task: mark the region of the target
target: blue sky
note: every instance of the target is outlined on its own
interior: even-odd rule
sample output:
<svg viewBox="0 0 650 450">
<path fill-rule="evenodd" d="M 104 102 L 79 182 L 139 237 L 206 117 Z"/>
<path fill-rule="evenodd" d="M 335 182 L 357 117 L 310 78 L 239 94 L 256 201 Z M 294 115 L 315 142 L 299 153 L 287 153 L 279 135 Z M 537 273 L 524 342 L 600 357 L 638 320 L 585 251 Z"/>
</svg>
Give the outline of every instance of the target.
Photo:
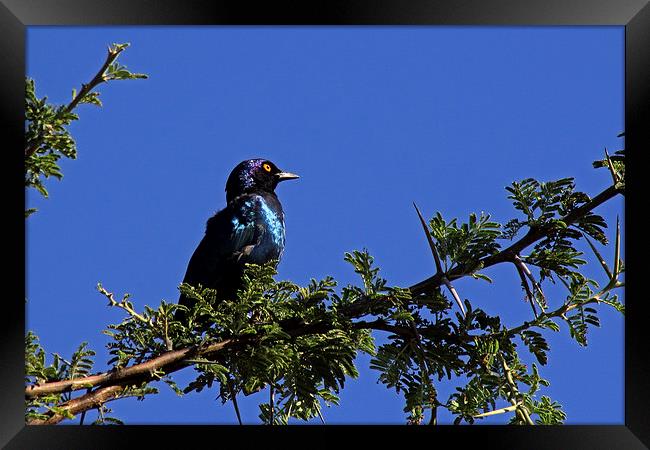
<svg viewBox="0 0 650 450">
<path fill-rule="evenodd" d="M 64 181 L 48 181 L 49 200 L 30 191 L 27 204 L 40 210 L 26 222 L 27 329 L 36 332 L 47 350 L 68 356 L 84 339 L 98 352 L 96 370 L 105 369 L 107 337 L 100 330 L 121 320 L 120 312 L 110 309 L 95 288 L 98 281 L 115 294 L 131 293 L 137 308 L 177 299 L 177 287 L 209 217 L 225 205 L 224 184 L 231 169 L 244 158 L 265 157 L 281 168 L 302 175 L 300 180 L 280 185 L 277 191 L 286 212 L 287 242 L 278 277 L 300 283 L 332 274 L 342 285 L 358 281 L 342 254 L 367 247 L 390 284 L 408 286 L 434 273 L 431 255 L 412 206 L 414 200 L 427 218 L 439 211 L 446 218 L 466 219 L 469 213 L 485 211 L 502 224 L 517 216 L 503 187 L 529 176 L 545 181 L 573 175 L 579 189 L 595 196 L 610 183 L 608 172 L 591 168 L 591 162 L 624 145 L 617 134 L 624 130 L 624 27 L 29 27 L 27 35 L 27 74 L 37 81 L 37 94 L 55 103 L 68 103 L 72 90 L 95 75 L 111 42 L 132 43 L 119 60 L 133 71 L 148 73 L 148 80 L 121 81 L 99 86 L 104 107 L 79 106 L 80 120 L 70 127 L 79 149 L 78 160 L 62 162 Z M 569 423 L 624 423 L 623 317 L 600 307 L 602 327 L 589 333 L 590 345 L 583 349 L 568 337 L 567 328 L 549 336 L 551 361 L 540 372 L 552 385 L 540 392 L 563 404 Z M 160 394 L 139 402 L 129 399 L 109 403 L 115 415 L 128 423 L 236 423 L 233 407 L 214 401 L 214 391 L 178 397 L 162 384 Z M 377 382 L 378 374 L 368 368 L 369 357 L 358 357 L 360 377 L 347 383 L 339 406 L 323 410 L 326 423 L 404 423 L 403 399 Z M 497 266 L 486 271 L 495 284 L 469 279 L 455 283 L 462 297 L 514 327 L 531 315 L 513 267 Z M 244 423 L 257 423 L 259 395 L 240 399 Z M 623 200 L 618 198 L 597 209 L 612 226 L 623 213 Z M 549 286 L 550 305 L 560 305 L 565 293 Z M 438 384 L 441 400 L 453 392 L 453 383 Z M 602 280 L 602 269 L 594 263 L 585 272 Z M 190 380 L 193 372 L 189 368 L 175 376 L 182 383 Z M 441 412 L 440 423 L 450 423 L 451 415 Z M 482 423 L 503 423 L 501 417 Z M 612 259 L 612 248 L 602 252 Z"/>
</svg>

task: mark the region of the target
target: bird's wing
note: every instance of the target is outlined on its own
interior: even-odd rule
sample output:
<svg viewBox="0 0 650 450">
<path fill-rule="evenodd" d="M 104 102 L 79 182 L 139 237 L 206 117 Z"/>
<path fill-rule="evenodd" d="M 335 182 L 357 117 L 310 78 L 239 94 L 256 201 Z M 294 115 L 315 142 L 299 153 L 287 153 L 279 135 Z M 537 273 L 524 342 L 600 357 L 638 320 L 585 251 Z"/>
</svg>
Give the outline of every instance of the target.
<svg viewBox="0 0 650 450">
<path fill-rule="evenodd" d="M 259 241 L 265 229 L 257 224 L 253 213 L 256 200 L 252 195 L 244 195 L 235 199 L 224 209 L 208 220 L 206 233 L 196 249 L 189 262 L 184 282 L 191 284 L 201 283 L 204 287 L 217 285 L 222 277 L 231 275 L 228 270 L 244 256 L 248 255 Z"/>
<path fill-rule="evenodd" d="M 260 199 L 257 195 L 252 194 L 240 196 L 230 203 L 233 213 L 231 216 L 230 224 L 232 227 L 230 233 L 230 247 L 226 256 L 233 258 L 239 261 L 242 257 L 248 256 L 256 245 L 260 242 L 265 230 L 263 226 L 259 221 L 257 214 Z"/>
</svg>

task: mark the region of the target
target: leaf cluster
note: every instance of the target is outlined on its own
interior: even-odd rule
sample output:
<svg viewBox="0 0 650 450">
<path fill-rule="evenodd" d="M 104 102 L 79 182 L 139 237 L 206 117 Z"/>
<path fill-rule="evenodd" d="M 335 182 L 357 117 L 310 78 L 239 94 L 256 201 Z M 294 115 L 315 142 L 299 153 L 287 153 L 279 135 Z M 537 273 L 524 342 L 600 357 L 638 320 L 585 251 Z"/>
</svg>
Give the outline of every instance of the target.
<svg viewBox="0 0 650 450">
<path fill-rule="evenodd" d="M 46 352 L 40 343 L 38 338 L 32 331 L 28 331 L 25 338 L 25 384 L 32 385 L 47 382 L 82 378 L 90 374 L 94 363 L 93 359 L 95 352 L 87 347 L 87 342 L 81 343 L 68 360 L 57 353 L 51 353 L 51 360 L 47 356 Z M 69 412 L 59 406 L 63 402 L 70 400 L 71 396 L 69 392 L 65 392 L 38 397 L 34 397 L 26 401 L 26 421 L 47 418 L 46 412 L 52 412 L 56 414 L 62 414 L 68 418 L 74 418 Z"/>
<path fill-rule="evenodd" d="M 67 106 L 57 106 L 47 103 L 47 96 L 39 99 L 36 94 L 35 82 L 27 77 L 25 85 L 25 95 L 26 141 L 32 145 L 38 143 L 36 150 L 25 156 L 25 186 L 35 188 L 43 197 L 48 197 L 48 192 L 43 183 L 42 177 L 48 178 L 53 177 L 59 179 L 63 178 L 58 162 L 61 157 L 76 159 L 77 155 L 76 143 L 66 127 L 73 121 L 78 119 L 77 115 L 67 110 Z"/>
<path fill-rule="evenodd" d="M 504 227 L 503 238 L 513 239 L 522 227 L 526 226 L 532 231 L 542 231 L 544 236 L 534 247 L 524 261 L 539 268 L 541 280 L 549 278 L 553 281 L 555 275 L 581 279 L 582 277 L 578 270 L 587 261 L 581 257 L 583 253 L 576 248 L 576 242 L 586 235 L 606 246 L 608 242 L 605 232 L 607 225 L 603 217 L 590 211 L 580 215 L 573 223 L 567 224 L 562 219 L 591 200 L 587 194 L 575 190 L 574 178 L 565 178 L 544 183 L 529 178 L 515 183 L 505 189 L 511 194 L 507 197 L 512 200 L 514 207 L 525 214 L 525 220 L 516 218 L 509 221 Z"/>
<path fill-rule="evenodd" d="M 447 223 L 439 212 L 429 223 L 431 236 L 436 240 L 436 247 L 446 272 L 460 265 L 466 268 L 466 271 L 470 272 L 478 269 L 480 259 L 497 253 L 501 245 L 495 240 L 501 236 L 501 224 L 490 220 L 490 215 L 482 213 L 478 216 L 474 213 L 470 213 L 468 222 L 458 225 L 456 217 Z"/>
</svg>

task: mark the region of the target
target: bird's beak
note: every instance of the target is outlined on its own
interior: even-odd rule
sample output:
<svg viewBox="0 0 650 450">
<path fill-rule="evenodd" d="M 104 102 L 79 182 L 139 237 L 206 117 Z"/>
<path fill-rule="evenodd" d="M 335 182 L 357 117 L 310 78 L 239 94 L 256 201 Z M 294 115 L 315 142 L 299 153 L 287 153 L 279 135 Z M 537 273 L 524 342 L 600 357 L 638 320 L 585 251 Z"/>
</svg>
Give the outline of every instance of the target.
<svg viewBox="0 0 650 450">
<path fill-rule="evenodd" d="M 295 174 L 287 172 L 280 172 L 276 174 L 277 179 L 280 181 L 295 179 L 299 178 L 299 176 Z"/>
</svg>

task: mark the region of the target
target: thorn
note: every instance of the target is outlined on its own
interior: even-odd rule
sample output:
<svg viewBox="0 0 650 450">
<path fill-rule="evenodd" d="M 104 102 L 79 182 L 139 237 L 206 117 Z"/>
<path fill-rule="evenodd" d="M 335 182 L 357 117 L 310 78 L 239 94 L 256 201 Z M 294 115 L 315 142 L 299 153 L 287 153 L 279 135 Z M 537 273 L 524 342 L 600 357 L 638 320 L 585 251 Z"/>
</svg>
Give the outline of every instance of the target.
<svg viewBox="0 0 650 450">
<path fill-rule="evenodd" d="M 233 387 L 231 379 L 228 379 L 228 386 L 230 391 L 231 397 L 238 421 L 239 425 L 243 425 L 242 422 L 236 398 L 236 394 Z"/>
<path fill-rule="evenodd" d="M 613 275 L 614 279 L 617 279 L 620 272 L 620 225 L 619 216 L 617 215 L 616 229 L 615 248 L 615 258 L 613 271 Z"/>
<path fill-rule="evenodd" d="M 601 265 L 605 271 L 609 279 L 612 279 L 612 273 L 606 263 L 604 259 L 598 251 L 595 246 L 584 232 L 581 233 L 591 248 Z"/>
<path fill-rule="evenodd" d="M 320 408 L 318 408 L 317 411 L 319 417 L 323 425 L 324 423 L 325 425 L 325 422 L 321 412 Z"/>
<path fill-rule="evenodd" d="M 451 293 L 454 299 L 458 305 L 461 311 L 463 318 L 467 317 L 466 316 L 466 312 L 462 302 L 457 292 L 449 280 L 445 277 L 443 277 L 442 280 Z"/>
<path fill-rule="evenodd" d="M 429 231 L 425 221 L 420 211 L 415 202 L 412 202 L 415 208 L 424 231 L 426 236 L 432 253 L 435 261 L 436 269 L 438 273 L 442 273 L 441 262 L 431 235 Z"/>
<path fill-rule="evenodd" d="M 521 266 L 516 260 L 512 260 L 515 266 L 520 277 L 522 286 L 525 290 L 526 294 L 526 298 L 531 306 L 533 312 L 536 319 L 538 318 L 538 314 L 535 307 L 533 294 L 526 280 L 526 276 L 524 270 Z"/>
<path fill-rule="evenodd" d="M 514 259 L 515 264 L 520 266 L 523 271 L 529 279 L 535 288 L 535 290 L 539 293 L 541 298 L 543 302 L 540 306 L 544 311 L 544 306 L 547 302 L 544 294 L 539 283 L 535 279 L 530 270 L 517 254 L 516 256 L 515 254 Z"/>
</svg>

